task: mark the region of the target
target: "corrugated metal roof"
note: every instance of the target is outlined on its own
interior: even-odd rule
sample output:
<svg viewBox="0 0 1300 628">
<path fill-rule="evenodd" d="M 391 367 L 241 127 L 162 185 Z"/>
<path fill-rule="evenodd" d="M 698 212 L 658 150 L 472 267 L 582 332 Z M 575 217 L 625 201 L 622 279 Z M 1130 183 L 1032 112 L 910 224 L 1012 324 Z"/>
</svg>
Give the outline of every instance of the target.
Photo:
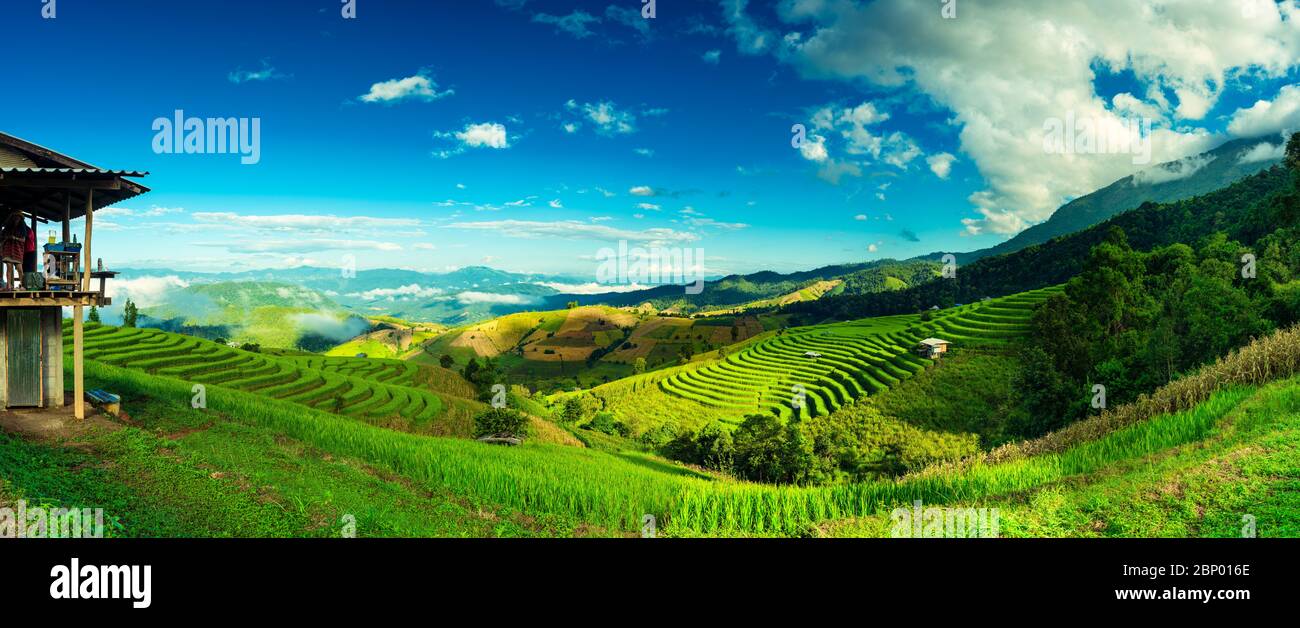
<svg viewBox="0 0 1300 628">
<path fill-rule="evenodd" d="M 0 167 L 0 173 L 35 174 L 91 174 L 117 176 L 140 177 L 150 174 L 146 171 L 120 170 L 109 170 L 94 168 L 52 168 L 30 167 Z"/>
<path fill-rule="evenodd" d="M 38 164 L 29 157 L 28 155 L 17 149 L 6 145 L 0 144 L 0 168 L 5 168 L 36 167 Z"/>
<path fill-rule="evenodd" d="M 937 346 L 941 345 L 952 344 L 950 342 L 943 340 L 935 338 L 929 338 L 922 340 L 919 344 L 931 346 Z"/>
</svg>

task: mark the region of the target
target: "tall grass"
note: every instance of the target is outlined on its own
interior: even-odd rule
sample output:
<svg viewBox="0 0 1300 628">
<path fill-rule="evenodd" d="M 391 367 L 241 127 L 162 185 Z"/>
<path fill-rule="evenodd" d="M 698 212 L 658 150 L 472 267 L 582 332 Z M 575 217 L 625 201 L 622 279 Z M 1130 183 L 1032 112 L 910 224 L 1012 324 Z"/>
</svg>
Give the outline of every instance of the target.
<svg viewBox="0 0 1300 628">
<path fill-rule="evenodd" d="M 994 449 L 983 456 L 983 463 L 994 463 L 1063 450 L 1075 444 L 1094 439 L 1120 428 L 1153 416 L 1185 410 L 1203 402 L 1219 391 L 1232 387 L 1257 385 L 1300 374 L 1300 324 L 1258 339 L 1187 376 L 1176 380 L 1147 395 L 1143 395 L 1133 402 L 1105 411 L 1100 414 L 1034 440 L 1010 444 Z"/>
</svg>

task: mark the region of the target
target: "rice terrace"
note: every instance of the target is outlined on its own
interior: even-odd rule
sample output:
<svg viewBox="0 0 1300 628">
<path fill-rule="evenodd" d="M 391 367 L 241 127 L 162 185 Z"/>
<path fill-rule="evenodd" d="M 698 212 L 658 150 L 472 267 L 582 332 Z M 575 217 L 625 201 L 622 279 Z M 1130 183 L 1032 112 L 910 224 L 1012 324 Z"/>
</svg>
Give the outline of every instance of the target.
<svg viewBox="0 0 1300 628">
<path fill-rule="evenodd" d="M 166 589 L 198 572 L 191 596 L 228 581 L 274 589 L 242 566 L 272 550 L 292 573 L 432 561 L 498 603 L 543 579 L 586 587 L 588 581 L 510 570 L 539 564 L 602 567 L 614 557 L 698 574 L 713 563 L 749 575 L 771 548 L 775 574 L 829 561 L 961 569 L 971 591 L 1063 589 L 1087 601 L 1146 585 L 1161 599 L 1233 599 L 1268 576 L 1249 576 L 1252 557 L 1283 561 L 1300 523 L 1300 0 L 1103 0 L 1065 3 L 957 0 L 466 1 L 308 0 L 285 3 L 82 3 L 35 0 L 0 9 L 18 49 L 43 51 L 10 71 L 16 86 L 0 117 L 0 540 L 77 537 L 62 548 L 120 552 L 122 567 L 60 553 L 49 600 L 111 601 L 112 574 L 138 574 L 136 604 L 175 604 Z M 1160 559 L 1215 565 L 1214 582 L 1156 563 L 1153 539 L 1169 540 Z M 548 539 L 467 544 L 454 539 Z"/>
</svg>

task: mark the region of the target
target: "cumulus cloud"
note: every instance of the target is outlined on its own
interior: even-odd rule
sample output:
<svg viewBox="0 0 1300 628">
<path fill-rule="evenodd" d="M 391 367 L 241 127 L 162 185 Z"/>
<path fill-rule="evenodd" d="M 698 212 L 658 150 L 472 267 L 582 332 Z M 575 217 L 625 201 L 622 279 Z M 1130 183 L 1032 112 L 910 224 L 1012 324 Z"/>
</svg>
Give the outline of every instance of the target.
<svg viewBox="0 0 1300 628">
<path fill-rule="evenodd" d="M 1268 142 L 1262 142 L 1241 153 L 1238 159 L 1238 163 L 1255 163 L 1265 161 L 1277 161 L 1282 159 L 1285 154 L 1285 145 L 1282 143 L 1273 144 Z"/>
<path fill-rule="evenodd" d="M 116 279 L 107 283 L 106 288 L 107 295 L 116 302 L 123 303 L 128 299 L 141 308 L 150 307 L 164 303 L 169 292 L 188 287 L 190 283 L 173 274 L 164 276 L 146 276 L 128 279 Z"/>
<path fill-rule="evenodd" d="M 1193 156 L 1145 169 L 1135 174 L 1132 180 L 1133 185 L 1149 185 L 1181 180 L 1188 178 L 1215 160 L 1217 156 L 1205 154 Z"/>
<path fill-rule="evenodd" d="M 462 131 L 457 132 L 453 135 L 465 145 L 471 147 L 485 147 L 497 149 L 507 148 L 509 144 L 504 125 L 497 123 L 468 124 Z"/>
<path fill-rule="evenodd" d="M 599 135 L 617 135 L 634 133 L 636 129 L 636 116 L 632 113 L 618 107 L 615 103 L 608 101 L 603 101 L 592 103 L 580 103 L 572 99 L 565 103 L 565 109 L 573 115 L 579 116 L 586 122 L 592 125 Z M 570 122 L 574 126 L 571 131 L 566 124 L 565 131 L 571 133 L 575 132 L 580 128 L 579 124 Z"/>
<path fill-rule="evenodd" d="M 456 131 L 435 133 L 435 137 L 453 140 L 459 143 L 455 148 L 438 151 L 434 153 L 437 157 L 445 159 L 463 153 L 470 148 L 507 149 L 510 145 L 507 130 L 503 124 L 492 122 L 466 124 L 463 129 Z"/>
<path fill-rule="evenodd" d="M 1300 130 L 1300 86 L 1290 85 L 1282 88 L 1273 101 L 1260 100 L 1250 107 L 1239 109 L 1233 114 L 1228 126 L 1228 131 L 1239 137 L 1256 137 Z"/>
<path fill-rule="evenodd" d="M 947 179 L 951 172 L 951 168 L 956 159 L 952 154 L 944 152 L 932 155 L 926 158 L 927 165 L 934 174 L 941 179 Z"/>
<path fill-rule="evenodd" d="M 422 74 L 413 76 L 374 83 L 366 94 L 359 97 L 362 102 L 371 103 L 392 103 L 407 100 L 417 100 L 429 102 L 453 95 L 455 91 L 451 89 L 438 91 L 438 85 L 429 77 Z"/>
<path fill-rule="evenodd" d="M 1231 81 L 1247 72 L 1253 78 L 1285 77 L 1300 58 L 1300 4 L 1256 2 L 1249 17 L 1238 2 L 1215 0 L 1160 0 L 1136 5 L 1128 0 L 1099 0 L 1072 4 L 1068 11 L 1051 2 L 989 2 L 952 20 L 937 19 L 937 9 L 926 2 L 851 2 L 831 0 L 782 0 L 775 11 L 787 36 L 778 41 L 748 13 L 746 0 L 721 0 L 729 31 L 741 52 L 770 52 L 808 78 L 862 82 L 933 102 L 948 112 L 963 151 L 988 184 L 969 198 L 978 217 L 966 220 L 967 232 L 1009 234 L 1048 217 L 1063 202 L 1134 173 L 1131 154 L 1043 155 L 1043 121 L 1070 114 L 1111 124 L 1126 116 L 1160 114 L 1150 135 L 1154 163 L 1203 152 L 1222 139 L 1196 127 Z M 1147 92 L 1109 100 L 1096 94 L 1097 67 L 1113 73 L 1132 72 Z M 1242 115 L 1230 132 L 1241 134 L 1275 128 L 1290 116 L 1286 101 Z"/>
</svg>

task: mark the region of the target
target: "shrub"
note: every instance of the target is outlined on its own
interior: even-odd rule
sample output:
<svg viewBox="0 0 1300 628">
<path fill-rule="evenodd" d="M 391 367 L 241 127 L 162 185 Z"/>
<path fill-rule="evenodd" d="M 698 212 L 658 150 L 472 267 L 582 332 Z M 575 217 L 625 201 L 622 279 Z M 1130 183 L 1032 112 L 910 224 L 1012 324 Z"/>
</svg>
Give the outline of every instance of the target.
<svg viewBox="0 0 1300 628">
<path fill-rule="evenodd" d="M 522 438 L 527 436 L 528 417 L 515 410 L 507 408 L 494 408 L 474 416 L 474 437 L 507 435 Z"/>
</svg>

